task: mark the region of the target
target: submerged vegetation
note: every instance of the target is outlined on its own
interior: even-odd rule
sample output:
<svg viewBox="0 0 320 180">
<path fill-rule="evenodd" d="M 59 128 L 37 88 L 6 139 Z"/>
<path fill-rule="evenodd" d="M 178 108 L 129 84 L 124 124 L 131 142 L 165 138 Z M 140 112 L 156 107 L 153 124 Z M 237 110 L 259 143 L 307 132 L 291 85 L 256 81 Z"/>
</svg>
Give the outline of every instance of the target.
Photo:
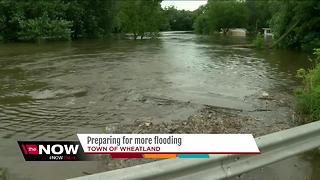
<svg viewBox="0 0 320 180">
<path fill-rule="evenodd" d="M 315 49 L 314 53 L 315 57 L 314 59 L 315 63 L 315 67 L 312 69 L 308 70 L 302 69 L 298 70 L 297 76 L 303 80 L 304 87 L 301 89 L 297 90 L 296 95 L 297 104 L 296 107 L 298 113 L 303 116 L 303 122 L 305 123 L 307 122 L 320 120 L 320 63 L 319 65 L 320 59 L 320 49 Z"/>
<path fill-rule="evenodd" d="M 264 38 L 261 34 L 257 34 L 257 35 L 253 41 L 253 43 L 254 47 L 255 47 L 259 49 L 265 48 L 266 46 L 265 39 Z"/>
<path fill-rule="evenodd" d="M 135 40 L 139 35 L 141 39 L 147 35 L 152 37 L 156 36 L 159 30 L 163 20 L 162 16 L 160 15 L 161 11 L 160 0 L 134 0 L 136 1 L 128 0 L 122 0 L 117 2 L 117 11 L 113 28 L 118 33 L 132 33 Z"/>
</svg>

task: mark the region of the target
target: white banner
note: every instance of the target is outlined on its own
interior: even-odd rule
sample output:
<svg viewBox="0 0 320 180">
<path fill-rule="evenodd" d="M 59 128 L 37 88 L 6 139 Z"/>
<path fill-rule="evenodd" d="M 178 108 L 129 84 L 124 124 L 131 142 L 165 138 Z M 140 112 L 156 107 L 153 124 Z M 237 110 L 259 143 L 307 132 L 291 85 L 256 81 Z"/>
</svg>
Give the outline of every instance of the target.
<svg viewBox="0 0 320 180">
<path fill-rule="evenodd" d="M 77 134 L 85 153 L 103 154 L 104 153 L 110 154 L 115 153 L 141 153 L 146 154 L 150 153 L 159 154 L 159 153 L 186 154 L 253 154 L 260 153 L 254 138 L 251 134 Z"/>
</svg>

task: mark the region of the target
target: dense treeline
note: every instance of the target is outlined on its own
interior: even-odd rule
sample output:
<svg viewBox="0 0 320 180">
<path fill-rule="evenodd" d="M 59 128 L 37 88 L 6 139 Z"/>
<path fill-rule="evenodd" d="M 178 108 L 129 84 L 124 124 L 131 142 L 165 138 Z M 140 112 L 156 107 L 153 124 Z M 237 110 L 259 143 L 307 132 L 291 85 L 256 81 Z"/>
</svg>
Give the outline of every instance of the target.
<svg viewBox="0 0 320 180">
<path fill-rule="evenodd" d="M 250 33 L 255 34 L 260 31 L 264 27 L 271 27 L 275 35 L 275 39 L 279 39 L 278 47 L 309 50 L 320 46 L 320 1 L 316 0 L 300 1 L 294 1 L 284 0 L 278 1 L 266 0 L 262 1 L 254 0 L 208 0 L 207 4 L 192 12 L 183 10 L 178 10 L 173 7 L 161 8 L 161 0 L 89 0 L 0 0 L 0 38 L 4 40 L 15 41 L 23 41 L 45 39 L 67 39 L 90 38 L 102 38 L 108 36 L 113 33 L 132 33 L 135 40 L 137 37 L 143 38 L 147 36 L 156 37 L 159 31 L 165 31 L 169 30 L 178 31 L 195 30 L 195 32 L 202 34 L 212 34 L 216 32 L 222 32 L 227 33 L 230 28 L 246 28 Z"/>
<path fill-rule="evenodd" d="M 276 1 L 271 3 L 273 15 L 270 22 L 270 25 L 275 33 L 275 39 L 281 38 L 281 35 L 286 34 L 283 38 L 279 44 L 280 47 L 296 49 L 311 50 L 320 47 L 320 0 L 309 0 L 307 1 L 285 1 L 281 2 Z"/>
<path fill-rule="evenodd" d="M 180 30 L 193 30 L 194 19 L 196 18 L 191 11 L 178 10 L 173 7 L 162 9 L 160 4 L 162 0 L 123 0 L 119 1 L 113 0 L 24 0 L 0 0 L 0 38 L 9 41 L 31 41 L 45 39 L 60 39 L 99 38 L 108 36 L 112 33 L 117 33 L 121 34 L 128 33 L 133 33 L 133 38 L 156 37 L 159 31 Z"/>
<path fill-rule="evenodd" d="M 3 39 L 16 41 L 19 40 L 54 39 L 66 39 L 84 37 L 100 37 L 108 35 L 112 29 L 112 22 L 115 11 L 115 0 L 93 0 L 95 1 L 87 0 L 0 0 L 0 35 Z"/>
<path fill-rule="evenodd" d="M 266 1 L 248 0 L 244 1 L 230 0 L 208 0 L 207 5 L 198 9 L 200 12 L 194 24 L 196 32 L 203 34 L 211 34 L 221 31 L 225 33 L 232 28 L 246 28 L 250 32 L 256 33 L 262 29 L 260 28 L 268 27 L 271 16 L 271 10 L 269 6 L 269 2 L 265 0 Z"/>
<path fill-rule="evenodd" d="M 30 41 L 45 39 L 65 39 L 92 38 L 99 38 L 108 36 L 112 33 L 132 33 L 134 38 L 143 38 L 147 36 L 154 37 L 158 35 L 159 30 L 192 30 L 194 17 L 190 11 L 179 11 L 173 7 L 162 9 L 160 4 L 162 0 L 122 0 L 120 1 L 112 0 L 23 0 L 0 0 L 0 38 L 9 41 Z"/>
<path fill-rule="evenodd" d="M 161 28 L 161 30 L 168 31 L 192 31 L 193 29 L 194 19 L 196 18 L 196 14 L 191 11 L 179 10 L 178 11 L 175 7 L 171 6 L 171 7 L 164 8 L 163 13 L 162 13 L 165 19 L 164 23 Z"/>
<path fill-rule="evenodd" d="M 165 22 L 167 23 L 162 30 L 194 30 L 198 33 L 203 34 L 212 34 L 218 31 L 221 31 L 225 33 L 232 28 L 247 28 L 249 32 L 255 33 L 259 31 L 264 27 L 269 27 L 269 22 L 272 16 L 271 15 L 272 12 L 269 6 L 270 4 L 267 0 L 263 1 L 251 0 L 242 1 L 236 0 L 208 0 L 207 5 L 201 6 L 196 10 L 192 12 L 183 10 L 178 10 L 173 7 L 168 7 L 163 10 L 166 20 Z"/>
<path fill-rule="evenodd" d="M 209 0 L 206 6 L 200 8 L 201 12 L 195 21 L 195 31 L 202 34 L 211 34 L 221 30 L 225 33 L 231 28 L 246 28 L 249 32 L 254 33 L 261 31 L 261 28 L 267 27 L 271 27 L 275 35 L 275 39 L 279 39 L 276 45 L 279 47 L 309 50 L 320 46 L 320 1 L 316 0 L 300 1 L 296 0 L 292 1 L 286 0 L 277 1 L 267 0 L 262 1 L 252 0 L 239 1 L 240 0 Z"/>
<path fill-rule="evenodd" d="M 209 0 L 206 7 L 201 8 L 202 12 L 196 20 L 195 25 L 196 32 L 204 34 L 211 34 L 215 32 L 223 31 L 225 35 L 230 28 L 234 28 L 245 27 L 247 26 L 248 18 L 248 11 L 244 5 L 246 4 L 239 1 L 217 1 Z"/>
</svg>

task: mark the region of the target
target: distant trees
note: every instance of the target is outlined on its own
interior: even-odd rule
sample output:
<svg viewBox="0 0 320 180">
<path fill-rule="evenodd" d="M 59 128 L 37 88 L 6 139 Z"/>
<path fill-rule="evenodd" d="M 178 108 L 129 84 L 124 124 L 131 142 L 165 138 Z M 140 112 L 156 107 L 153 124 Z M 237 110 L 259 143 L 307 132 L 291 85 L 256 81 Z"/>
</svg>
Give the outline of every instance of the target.
<svg viewBox="0 0 320 180">
<path fill-rule="evenodd" d="M 247 0 L 243 1 L 239 0 L 209 0 L 207 5 L 201 7 L 197 10 L 198 14 L 194 25 L 196 32 L 203 34 L 209 34 L 221 30 L 225 33 L 231 28 L 247 28 L 251 32 L 258 32 L 261 28 L 269 26 L 269 21 L 271 18 L 270 1 L 268 0 L 259 1 L 255 0 Z"/>
<path fill-rule="evenodd" d="M 164 24 L 165 19 L 161 11 L 161 0 L 123 0 L 119 1 L 113 0 L 27 0 L 0 0 L 0 39 L 12 41 L 23 41 L 45 39 L 66 39 L 89 38 L 100 38 L 108 36 L 112 33 L 133 33 L 135 40 L 139 35 L 141 39 L 146 36 L 156 36 L 162 24 Z"/>
<path fill-rule="evenodd" d="M 244 2 L 240 1 L 230 0 L 229 1 L 209 0 L 206 8 L 202 8 L 202 11 L 195 23 L 195 28 L 197 32 L 202 33 L 206 33 L 210 34 L 214 32 L 222 30 L 226 34 L 230 28 L 234 28 L 245 27 L 247 26 L 249 14 Z"/>
<path fill-rule="evenodd" d="M 143 38 L 147 36 L 156 37 L 160 30 L 192 30 L 195 17 L 191 11 L 178 10 L 172 7 L 164 9 L 161 8 L 161 0 L 123 0 L 119 1 L 113 0 L 20 0 L 0 0 L 0 39 L 11 41 L 32 41 L 44 39 L 61 40 L 84 38 L 102 38 L 108 36 L 112 33 L 132 33 L 134 38 Z"/>
<path fill-rule="evenodd" d="M 160 4 L 162 0 L 61 0 L 0 0 L 0 39 L 11 41 L 32 41 L 42 39 L 57 39 L 102 38 L 108 36 L 112 33 L 132 33 L 134 38 L 143 38 L 147 36 L 155 37 L 160 30 L 171 30 L 175 31 L 186 30 L 194 30 L 198 33 L 203 34 L 211 34 L 215 32 L 220 31 L 227 33 L 230 28 L 237 28 L 241 27 L 246 28 L 251 32 L 257 32 L 263 27 L 271 27 L 275 35 L 275 39 L 279 39 L 276 44 L 278 47 L 311 50 L 316 47 L 320 47 L 320 1 L 316 0 L 300 1 L 296 0 L 292 1 L 286 0 L 277 1 L 267 0 L 260 1 L 254 0 L 208 0 L 207 4 L 192 12 L 183 10 L 178 10 L 173 7 L 162 9 Z"/>
<path fill-rule="evenodd" d="M 259 1 L 255 0 L 208 0 L 207 5 L 201 7 L 196 11 L 198 15 L 195 20 L 194 27 L 196 32 L 202 34 L 211 34 L 217 31 L 227 32 L 229 28 L 233 28 L 240 27 L 247 28 L 249 32 L 258 33 L 264 27 L 270 27 L 274 33 L 277 44 L 278 47 L 295 49 L 312 50 L 313 48 L 320 47 L 320 0 L 315 0 L 301 1 L 295 0 L 291 1 L 287 0 L 276 1 L 268 0 Z"/>
<path fill-rule="evenodd" d="M 167 23 L 166 26 L 163 27 L 162 30 L 181 31 L 189 31 L 193 30 L 193 25 L 195 17 L 193 12 L 192 11 L 178 10 L 174 7 L 173 6 L 165 8 L 164 9 L 162 13 L 163 13 L 166 20 L 165 22 Z"/>
<path fill-rule="evenodd" d="M 251 32 L 258 32 L 261 28 L 268 27 L 269 27 L 269 22 L 272 16 L 270 8 L 271 4 L 270 0 L 264 0 L 260 1 L 254 0 L 246 0 L 245 3 L 246 6 L 248 10 L 249 16 L 248 20 L 247 29 Z"/>
<path fill-rule="evenodd" d="M 4 0 L 0 0 L 0 35 L 3 39 L 15 41 L 20 40 L 54 39 L 66 39 L 84 37 L 101 37 L 106 35 L 111 32 L 114 10 L 115 0 L 93 0 L 95 1 L 87 0 L 32 0 L 26 1 Z"/>
</svg>

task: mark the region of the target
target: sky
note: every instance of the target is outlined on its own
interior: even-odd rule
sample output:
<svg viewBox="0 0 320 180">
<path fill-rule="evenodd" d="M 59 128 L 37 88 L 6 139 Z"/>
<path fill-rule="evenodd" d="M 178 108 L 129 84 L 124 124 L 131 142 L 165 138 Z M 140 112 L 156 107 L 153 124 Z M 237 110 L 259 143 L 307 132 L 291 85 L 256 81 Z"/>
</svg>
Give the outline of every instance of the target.
<svg viewBox="0 0 320 180">
<path fill-rule="evenodd" d="M 162 7 L 171 6 L 171 5 L 175 6 L 178 10 L 183 10 L 181 9 L 188 10 L 192 11 L 197 9 L 198 7 L 207 3 L 207 0 L 163 0 L 161 4 Z"/>
</svg>

